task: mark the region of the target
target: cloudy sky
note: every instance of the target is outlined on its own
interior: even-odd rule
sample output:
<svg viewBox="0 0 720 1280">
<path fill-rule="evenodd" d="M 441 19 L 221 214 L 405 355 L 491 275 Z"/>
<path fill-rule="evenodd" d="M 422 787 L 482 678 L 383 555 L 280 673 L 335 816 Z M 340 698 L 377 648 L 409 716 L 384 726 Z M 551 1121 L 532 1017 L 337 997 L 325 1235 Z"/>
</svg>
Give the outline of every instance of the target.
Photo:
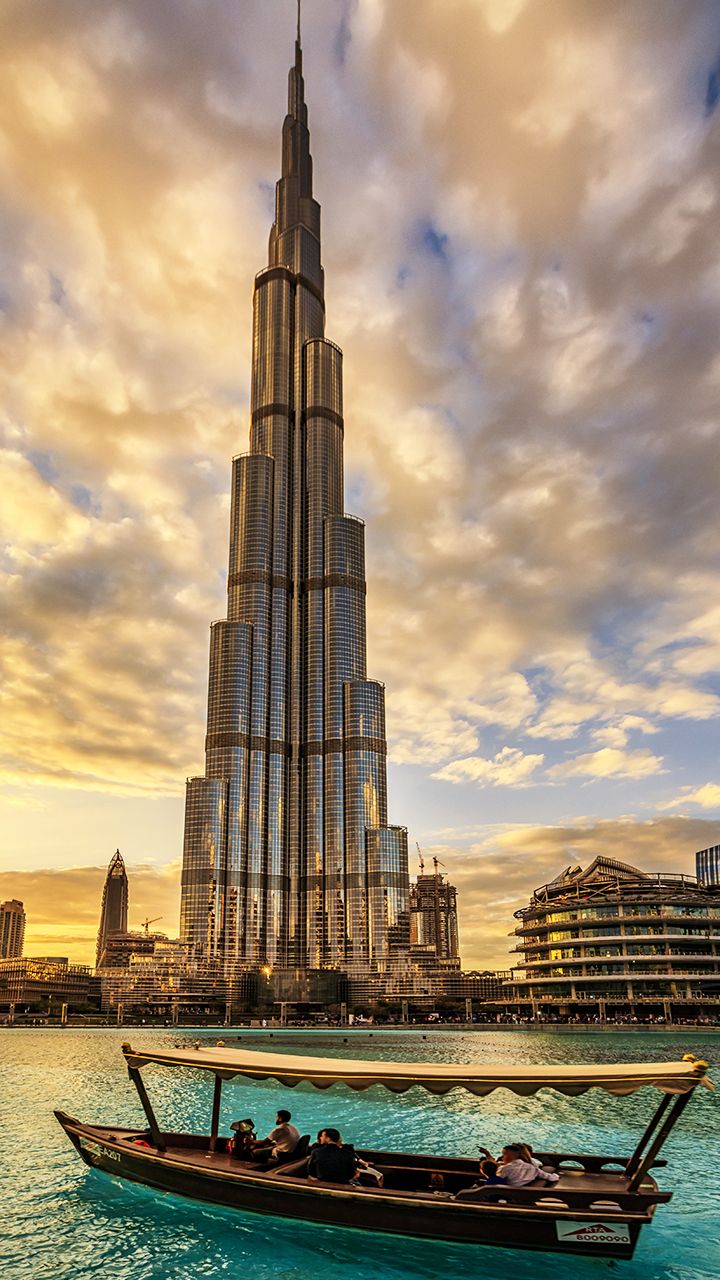
<svg viewBox="0 0 720 1280">
<path fill-rule="evenodd" d="M 462 892 L 461 940 L 465 965 L 506 966 L 513 910 L 563 867 L 604 852 L 652 870 L 694 871 L 694 850 L 720 840 L 718 439 L 720 8 L 708 0 L 304 0 L 303 41 L 317 194 L 323 209 L 329 336 L 345 350 L 347 509 L 367 519 L 370 674 L 387 682 L 391 818 L 442 861 Z M 0 897 L 21 896 L 28 910 L 27 952 L 92 959 L 104 868 L 118 845 L 131 872 L 131 925 L 148 913 L 176 933 L 185 776 L 202 772 L 209 621 L 224 615 L 230 456 L 247 448 L 252 275 L 264 265 L 294 29 L 295 0 L 4 0 L 0 16 L 5 68 L 0 84 L 2 619 Z"/>
</svg>

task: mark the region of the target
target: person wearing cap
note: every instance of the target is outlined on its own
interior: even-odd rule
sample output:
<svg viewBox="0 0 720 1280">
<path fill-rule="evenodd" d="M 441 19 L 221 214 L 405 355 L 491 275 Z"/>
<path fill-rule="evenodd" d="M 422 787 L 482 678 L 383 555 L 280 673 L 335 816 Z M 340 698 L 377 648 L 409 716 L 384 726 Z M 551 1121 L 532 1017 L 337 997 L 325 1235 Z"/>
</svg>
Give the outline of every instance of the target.
<svg viewBox="0 0 720 1280">
<path fill-rule="evenodd" d="M 254 1130 L 254 1122 L 251 1117 L 231 1123 L 230 1128 L 233 1132 L 233 1138 L 228 1141 L 228 1148 L 233 1159 L 241 1160 L 251 1160 L 256 1136 Z"/>
</svg>

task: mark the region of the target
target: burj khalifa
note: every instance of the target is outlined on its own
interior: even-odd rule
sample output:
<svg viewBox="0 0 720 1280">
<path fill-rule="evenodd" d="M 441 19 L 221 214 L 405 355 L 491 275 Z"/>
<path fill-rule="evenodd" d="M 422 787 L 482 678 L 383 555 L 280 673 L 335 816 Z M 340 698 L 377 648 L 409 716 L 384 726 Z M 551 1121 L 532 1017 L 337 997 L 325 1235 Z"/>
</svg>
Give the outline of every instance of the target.
<svg viewBox="0 0 720 1280">
<path fill-rule="evenodd" d="M 407 949 L 409 938 L 407 829 L 388 824 L 384 685 L 366 677 L 366 649 L 364 523 L 343 511 L 343 436 L 342 352 L 326 336 L 319 205 L 312 194 L 312 167 L 299 29 L 282 137 L 282 175 L 276 185 L 275 219 L 270 232 L 268 262 L 254 281 L 250 451 L 233 459 L 227 618 L 211 624 L 205 775 L 187 781 L 181 905 L 181 937 L 195 955 L 256 967 L 390 973 Z"/>
</svg>

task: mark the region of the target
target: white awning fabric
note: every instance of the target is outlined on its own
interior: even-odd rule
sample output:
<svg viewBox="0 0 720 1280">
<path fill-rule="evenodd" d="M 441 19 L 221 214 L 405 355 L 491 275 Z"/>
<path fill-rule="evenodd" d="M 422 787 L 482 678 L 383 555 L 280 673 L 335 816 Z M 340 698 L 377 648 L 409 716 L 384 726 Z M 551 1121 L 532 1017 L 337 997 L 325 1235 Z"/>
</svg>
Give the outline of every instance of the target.
<svg viewBox="0 0 720 1280">
<path fill-rule="evenodd" d="M 225 1079 L 241 1076 L 256 1080 L 273 1079 L 290 1088 L 306 1081 L 321 1090 L 339 1083 L 358 1091 L 378 1085 L 398 1094 L 418 1085 L 433 1094 L 444 1094 L 454 1088 L 461 1088 L 475 1095 L 484 1096 L 499 1088 L 506 1088 L 519 1095 L 529 1096 L 546 1087 L 567 1095 L 580 1095 L 594 1086 L 614 1095 L 626 1096 L 647 1085 L 669 1094 L 684 1094 L 701 1083 L 713 1088 L 705 1074 L 708 1065 L 687 1054 L 681 1062 L 579 1066 L 502 1066 L 391 1062 L 309 1057 L 200 1045 L 196 1048 L 161 1051 L 135 1051 L 128 1044 L 122 1047 L 129 1068 L 139 1068 L 151 1064 L 208 1070 Z"/>
</svg>

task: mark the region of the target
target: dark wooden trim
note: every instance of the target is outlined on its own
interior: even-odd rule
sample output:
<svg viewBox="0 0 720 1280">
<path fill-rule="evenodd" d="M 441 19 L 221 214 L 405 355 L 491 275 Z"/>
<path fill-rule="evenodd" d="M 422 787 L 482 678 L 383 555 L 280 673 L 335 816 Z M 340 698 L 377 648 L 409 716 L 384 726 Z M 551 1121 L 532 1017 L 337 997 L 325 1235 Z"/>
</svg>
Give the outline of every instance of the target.
<svg viewBox="0 0 720 1280">
<path fill-rule="evenodd" d="M 686 1093 L 675 1097 L 670 1111 L 639 1164 L 628 1184 L 628 1194 L 637 1192 L 643 1179 L 652 1166 L 654 1160 L 689 1101 L 692 1095 L 692 1089 Z"/>
<path fill-rule="evenodd" d="M 308 1183 L 292 1165 L 266 1170 L 248 1162 L 235 1162 L 225 1150 L 210 1152 L 208 1135 L 166 1133 L 166 1153 L 132 1140 L 142 1133 L 119 1127 L 85 1125 L 60 1111 L 54 1114 L 87 1165 L 154 1188 L 235 1209 L 345 1228 L 350 1227 L 419 1239 L 531 1249 L 588 1256 L 588 1245 L 558 1241 L 556 1223 L 569 1220 L 590 1226 L 612 1213 L 612 1221 L 628 1225 L 628 1240 L 593 1245 L 592 1257 L 631 1258 L 642 1226 L 651 1223 L 654 1207 L 670 1199 L 670 1193 L 658 1191 L 651 1178 L 647 1190 L 630 1195 L 622 1172 L 606 1178 L 575 1174 L 555 1184 L 518 1188 L 495 1186 L 472 1200 L 457 1197 L 457 1191 L 469 1190 L 476 1177 L 477 1162 L 418 1154 L 358 1150 L 358 1155 L 390 1175 L 400 1173 L 399 1186 L 357 1188 L 348 1184 Z M 431 1173 L 442 1172 L 447 1196 L 437 1199 L 429 1188 Z M 609 1211 L 597 1206 L 600 1200 L 615 1206 Z M 418 1177 L 404 1178 L 404 1170 Z"/>
<path fill-rule="evenodd" d="M 209 1148 L 208 1155 L 211 1156 L 215 1153 L 219 1128 L 219 1122 L 222 1087 L 222 1078 L 216 1074 L 214 1084 L 211 1123 Z"/>
<path fill-rule="evenodd" d="M 128 1067 L 129 1076 L 136 1088 L 147 1119 L 154 1145 L 158 1151 L 164 1152 L 166 1148 L 164 1140 L 158 1125 L 157 1121 L 138 1068 Z"/>
<path fill-rule="evenodd" d="M 659 1103 L 639 1141 L 633 1154 L 627 1164 L 626 1173 L 629 1178 L 633 1176 L 640 1162 L 644 1149 L 664 1115 L 672 1100 L 672 1094 L 664 1094 L 661 1098 Z"/>
</svg>

